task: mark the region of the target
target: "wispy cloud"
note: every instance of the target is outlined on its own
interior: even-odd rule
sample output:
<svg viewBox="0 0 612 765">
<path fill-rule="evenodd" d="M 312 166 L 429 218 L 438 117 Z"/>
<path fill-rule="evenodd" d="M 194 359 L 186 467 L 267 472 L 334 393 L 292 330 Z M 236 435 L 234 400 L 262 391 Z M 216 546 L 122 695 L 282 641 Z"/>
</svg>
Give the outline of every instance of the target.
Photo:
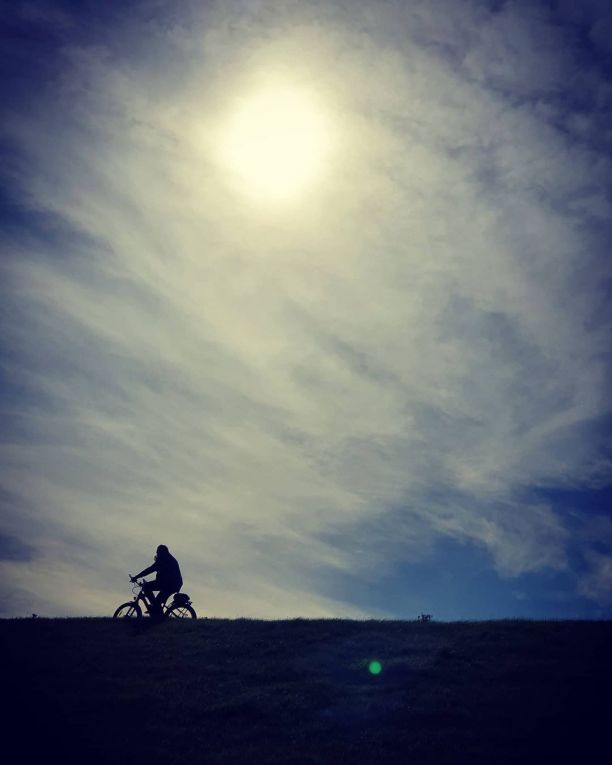
<svg viewBox="0 0 612 765">
<path fill-rule="evenodd" d="M 608 413 L 609 319 L 605 299 L 611 136 L 591 130 L 610 109 L 610 88 L 572 42 L 571 28 L 517 3 L 496 12 L 479 3 L 436 2 L 384 7 L 251 4 L 232 3 L 152 21 L 124 20 L 137 54 L 102 37 L 93 44 L 67 34 L 59 76 L 39 91 L 37 103 L 13 110 L 6 124 L 21 161 L 14 182 L 31 211 L 47 215 L 42 236 L 14 232 L 5 242 L 4 277 L 13 299 L 5 324 L 4 370 L 16 389 L 7 402 L 12 420 L 3 443 L 6 533 L 37 550 L 33 558 L 4 557 L 3 576 L 15 587 L 32 610 L 103 613 L 120 593 L 122 571 L 143 565 L 158 542 L 165 542 L 182 559 L 189 587 L 218 614 L 359 614 L 359 609 L 328 597 L 326 582 L 335 572 L 375 577 L 402 560 L 423 559 L 441 535 L 485 547 L 502 575 L 567 568 L 570 537 L 562 516 L 531 489 L 595 485 L 611 475 L 594 434 L 597 421 Z M 320 187 L 297 206 L 261 207 L 244 195 L 216 160 L 213 141 L 233 103 L 260 73 L 272 71 L 309 87 L 327 110 L 336 148 Z M 595 560 L 588 596 L 610 591 L 608 557 Z"/>
</svg>

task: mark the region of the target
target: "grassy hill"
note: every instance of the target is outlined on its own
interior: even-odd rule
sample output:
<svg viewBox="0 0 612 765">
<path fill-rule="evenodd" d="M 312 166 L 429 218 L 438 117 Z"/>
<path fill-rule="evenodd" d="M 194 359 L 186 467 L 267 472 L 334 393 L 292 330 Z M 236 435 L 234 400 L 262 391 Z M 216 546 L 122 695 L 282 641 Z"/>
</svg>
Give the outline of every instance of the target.
<svg viewBox="0 0 612 765">
<path fill-rule="evenodd" d="M 296 765 L 310 763 L 528 763 L 589 762 L 600 746 L 610 757 L 609 728 L 612 721 L 612 623 L 507 621 L 458 623 L 322 620 L 261 621 L 213 619 L 135 626 L 106 619 L 26 619 L 0 621 L 0 637 L 8 671 L 4 697 L 9 703 L 9 740 L 17 743 L 21 761 L 32 762 L 62 754 L 64 761 L 90 763 L 271 763 Z M 381 663 L 380 674 L 371 674 L 368 665 L 375 660 Z"/>
</svg>

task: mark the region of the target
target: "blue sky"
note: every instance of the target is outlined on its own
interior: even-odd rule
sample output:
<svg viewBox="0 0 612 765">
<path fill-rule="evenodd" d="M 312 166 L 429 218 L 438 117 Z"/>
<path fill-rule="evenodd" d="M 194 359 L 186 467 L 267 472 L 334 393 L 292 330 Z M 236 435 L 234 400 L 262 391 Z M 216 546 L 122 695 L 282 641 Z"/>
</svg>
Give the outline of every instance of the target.
<svg viewBox="0 0 612 765">
<path fill-rule="evenodd" d="M 438 618 L 609 618 L 612 614 L 610 319 L 612 15 L 606 3 L 588 2 L 229 2 L 3 3 L 1 169 L 1 441 L 0 615 L 109 614 L 127 592 L 127 574 L 147 566 L 158 543 L 166 543 L 182 564 L 186 588 L 204 615 L 253 617 L 330 616 L 413 618 L 424 610 Z"/>
</svg>

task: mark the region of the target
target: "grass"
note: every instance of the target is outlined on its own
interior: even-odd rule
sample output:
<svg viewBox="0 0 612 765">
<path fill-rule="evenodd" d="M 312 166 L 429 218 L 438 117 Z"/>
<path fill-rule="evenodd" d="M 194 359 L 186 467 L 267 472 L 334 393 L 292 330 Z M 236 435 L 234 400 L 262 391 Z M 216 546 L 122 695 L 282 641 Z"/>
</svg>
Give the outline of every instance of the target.
<svg viewBox="0 0 612 765">
<path fill-rule="evenodd" d="M 265 621 L 212 619 L 163 623 L 140 628 L 106 619 L 25 619 L 0 621 L 0 637 L 7 667 L 4 699 L 9 701 L 8 728 L 26 762 L 50 758 L 85 763 L 220 763 L 304 765 L 318 763 L 533 763 L 585 762 L 608 749 L 607 732 L 612 716 L 612 623 L 510 621 L 441 623 L 429 622 L 318 620 Z M 382 665 L 378 675 L 368 669 L 374 660 Z"/>
</svg>

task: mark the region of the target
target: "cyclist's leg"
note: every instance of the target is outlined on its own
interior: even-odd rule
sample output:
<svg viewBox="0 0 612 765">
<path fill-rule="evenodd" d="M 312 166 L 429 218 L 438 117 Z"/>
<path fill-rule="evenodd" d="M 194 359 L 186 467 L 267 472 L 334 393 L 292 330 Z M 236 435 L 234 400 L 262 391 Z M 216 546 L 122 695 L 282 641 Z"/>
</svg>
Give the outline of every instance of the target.
<svg viewBox="0 0 612 765">
<path fill-rule="evenodd" d="M 159 606 L 160 612 L 168 599 L 174 592 L 174 590 L 165 589 L 160 591 L 157 597 L 157 601 Z"/>
<path fill-rule="evenodd" d="M 157 598 L 155 592 L 159 590 L 159 587 L 157 586 L 155 580 L 151 582 L 145 582 L 143 585 L 143 589 L 146 595 L 149 602 L 149 610 L 151 615 L 153 615 L 161 613 L 161 610 L 157 602 Z"/>
<path fill-rule="evenodd" d="M 174 590 L 165 588 L 161 589 L 157 586 L 155 586 L 155 590 L 158 591 L 158 594 L 152 598 L 153 607 L 152 614 L 160 617 L 163 613 L 163 607 L 167 599 L 173 594 Z"/>
</svg>

